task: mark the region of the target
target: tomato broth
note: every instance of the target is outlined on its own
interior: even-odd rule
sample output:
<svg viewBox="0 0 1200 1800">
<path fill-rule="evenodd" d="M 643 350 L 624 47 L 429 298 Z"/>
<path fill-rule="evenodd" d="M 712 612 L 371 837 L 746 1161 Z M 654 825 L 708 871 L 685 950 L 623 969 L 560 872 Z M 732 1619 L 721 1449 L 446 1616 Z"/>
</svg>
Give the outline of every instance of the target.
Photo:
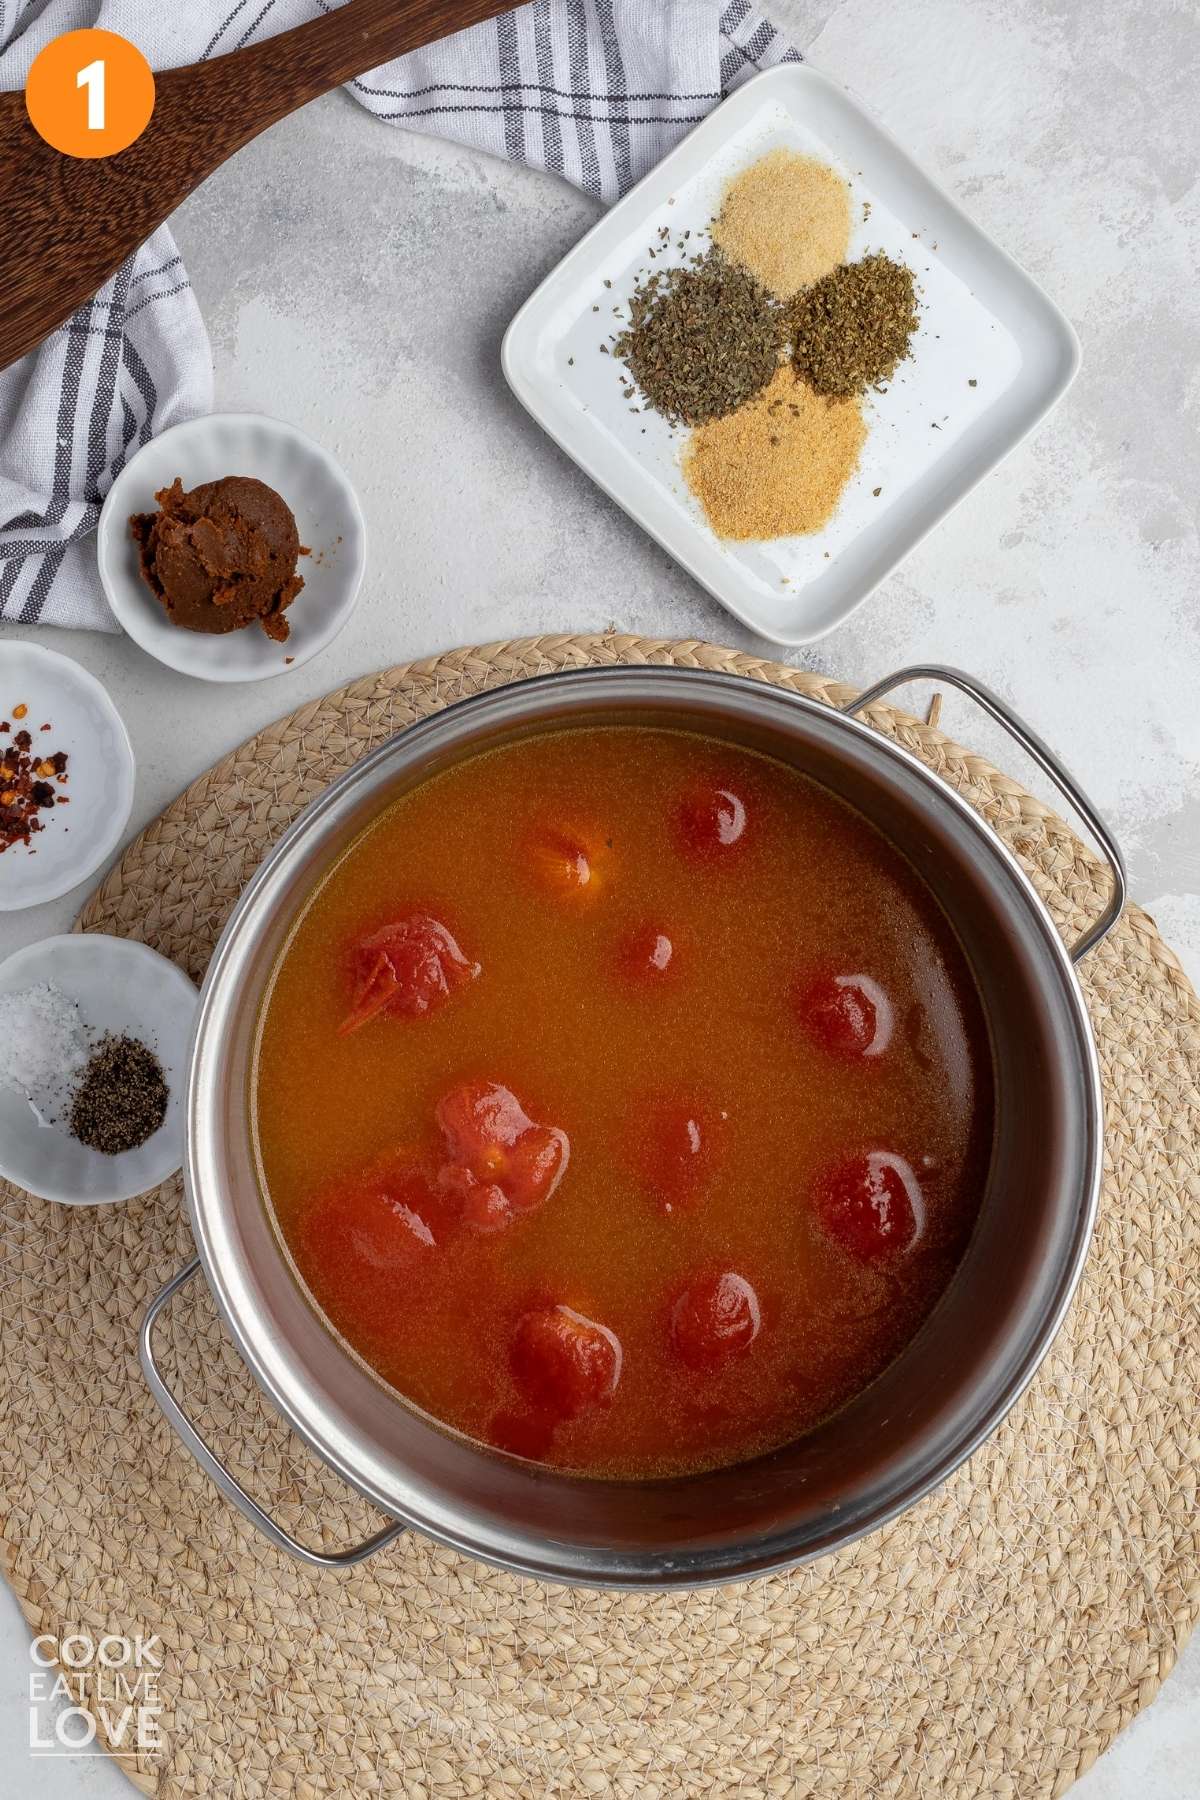
<svg viewBox="0 0 1200 1800">
<path fill-rule="evenodd" d="M 467 759 L 402 795 L 349 848 L 307 904 L 277 964 L 259 1026 L 252 1101 L 261 1178 L 297 1270 L 336 1331 L 380 1377 L 434 1418 L 482 1443 L 584 1474 L 646 1479 L 734 1463 L 789 1441 L 844 1405 L 900 1353 L 946 1287 L 968 1239 L 984 1187 L 992 1140 L 993 1070 L 978 992 L 950 924 L 908 862 L 862 817 L 804 774 L 754 752 L 673 730 L 612 726 L 546 732 Z"/>
</svg>

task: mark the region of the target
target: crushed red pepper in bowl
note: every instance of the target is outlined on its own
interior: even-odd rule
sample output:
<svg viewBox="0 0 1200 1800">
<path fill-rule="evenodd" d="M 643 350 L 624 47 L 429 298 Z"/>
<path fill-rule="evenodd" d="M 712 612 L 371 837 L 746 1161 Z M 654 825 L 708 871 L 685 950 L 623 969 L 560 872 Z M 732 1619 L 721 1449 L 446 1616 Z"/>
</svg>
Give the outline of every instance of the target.
<svg viewBox="0 0 1200 1800">
<path fill-rule="evenodd" d="M 45 828 L 41 813 L 68 801 L 68 796 L 59 791 L 66 781 L 67 753 L 59 750 L 43 756 L 34 751 L 32 733 L 23 727 L 14 732 L 9 719 L 0 719 L 0 738 L 11 736 L 11 741 L 0 752 L 0 853 L 19 843 L 29 846 L 32 837 Z M 19 721 L 27 715 L 28 707 L 22 702 L 12 708 L 12 718 Z"/>
</svg>

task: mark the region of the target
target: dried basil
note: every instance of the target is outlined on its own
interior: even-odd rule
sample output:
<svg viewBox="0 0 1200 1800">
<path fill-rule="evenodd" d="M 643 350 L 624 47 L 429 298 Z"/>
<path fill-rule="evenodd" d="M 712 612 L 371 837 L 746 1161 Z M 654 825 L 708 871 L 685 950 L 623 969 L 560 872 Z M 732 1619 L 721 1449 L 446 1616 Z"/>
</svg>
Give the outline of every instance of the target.
<svg viewBox="0 0 1200 1800">
<path fill-rule="evenodd" d="M 684 266 L 655 272 L 639 283 L 630 301 L 630 322 L 613 343 L 614 353 L 624 361 L 649 405 L 675 424 L 698 425 L 730 413 L 768 385 L 778 365 L 784 334 L 784 313 L 766 289 L 746 270 L 730 262 L 715 248 Z"/>
</svg>

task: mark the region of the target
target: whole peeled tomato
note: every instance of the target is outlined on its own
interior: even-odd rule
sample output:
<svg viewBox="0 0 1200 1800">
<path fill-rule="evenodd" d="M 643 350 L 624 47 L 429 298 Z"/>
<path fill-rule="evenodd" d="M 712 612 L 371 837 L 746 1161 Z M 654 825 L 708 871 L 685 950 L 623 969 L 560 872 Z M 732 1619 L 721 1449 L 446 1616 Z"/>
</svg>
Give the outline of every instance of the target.
<svg viewBox="0 0 1200 1800">
<path fill-rule="evenodd" d="M 565 1420 L 612 1399 L 620 1380 L 623 1352 L 615 1332 L 561 1303 L 525 1313 L 517 1322 L 510 1348 L 510 1368 L 521 1394 L 535 1407 Z"/>
<path fill-rule="evenodd" d="M 480 964 L 470 961 L 447 926 L 429 914 L 417 912 L 394 921 L 356 942 L 351 955 L 354 985 L 351 1009 L 339 1027 L 340 1036 L 353 1033 L 378 1016 L 396 1015 L 419 1016 L 435 1011 L 459 989 L 479 977 Z"/>
<path fill-rule="evenodd" d="M 693 858 L 705 861 L 714 861 L 724 858 L 742 846 L 745 840 L 747 817 L 744 801 L 733 786 L 715 780 L 695 782 L 685 790 L 676 803 L 675 816 L 676 833 L 682 849 Z"/>
<path fill-rule="evenodd" d="M 302 1223 L 300 1241 L 305 1261 L 321 1283 L 353 1291 L 360 1283 L 378 1284 L 382 1277 L 390 1284 L 427 1261 L 446 1242 L 454 1226 L 451 1211 L 417 1161 L 401 1155 L 380 1159 L 356 1178 L 336 1184 L 317 1196 Z"/>
<path fill-rule="evenodd" d="M 672 969 L 675 955 L 675 945 L 671 936 L 656 923 L 646 922 L 628 932 L 620 941 L 618 948 L 618 968 L 627 981 L 649 987 L 658 985 Z"/>
<path fill-rule="evenodd" d="M 808 1036 L 824 1051 L 850 1060 L 880 1057 L 891 1043 L 895 1018 L 890 1000 L 878 982 L 866 974 L 824 974 L 804 980 L 798 987 L 795 1000 L 797 1015 Z"/>
<path fill-rule="evenodd" d="M 901 1255 L 911 1249 L 923 1234 L 925 1219 L 924 1199 L 914 1169 L 906 1159 L 889 1151 L 874 1151 L 850 1157 L 827 1171 L 817 1185 L 815 1210 L 819 1224 L 826 1234 L 860 1262 L 869 1263 Z"/>
<path fill-rule="evenodd" d="M 594 900 L 604 887 L 607 866 L 611 860 L 611 846 L 601 829 L 591 822 L 541 820 L 526 833 L 521 847 L 521 857 L 531 883 L 545 897 L 560 901 Z"/>
<path fill-rule="evenodd" d="M 639 1123 L 633 1165 L 642 1186 L 663 1212 L 669 1214 L 694 1204 L 714 1173 L 722 1147 L 724 1116 L 693 1098 L 656 1098 L 645 1105 Z"/>
<path fill-rule="evenodd" d="M 565 1131 L 533 1122 L 511 1089 L 490 1081 L 466 1081 L 451 1090 L 437 1103 L 436 1118 L 444 1139 L 445 1157 L 438 1175 L 439 1190 L 458 1204 L 464 1224 L 483 1232 L 503 1229 L 517 1218 L 534 1211 L 553 1195 L 569 1162 L 569 1142 Z"/>
<path fill-rule="evenodd" d="M 744 1276 L 728 1270 L 696 1277 L 677 1295 L 671 1309 L 670 1322 L 671 1339 L 678 1354 L 689 1367 L 698 1371 L 712 1370 L 748 1350 L 761 1332 L 761 1308 L 755 1289 Z"/>
</svg>

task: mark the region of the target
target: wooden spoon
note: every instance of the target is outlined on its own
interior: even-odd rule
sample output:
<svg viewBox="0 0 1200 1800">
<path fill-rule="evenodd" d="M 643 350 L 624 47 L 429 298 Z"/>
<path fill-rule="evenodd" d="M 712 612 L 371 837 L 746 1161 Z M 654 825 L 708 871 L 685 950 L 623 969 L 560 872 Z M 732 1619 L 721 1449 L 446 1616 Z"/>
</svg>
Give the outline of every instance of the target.
<svg viewBox="0 0 1200 1800">
<path fill-rule="evenodd" d="M 406 52 L 499 14 L 512 0 L 349 0 L 349 4 L 278 36 L 238 52 L 157 75 L 154 113 L 134 145 L 106 159 L 76 159 L 61 154 L 42 141 L 29 122 L 22 92 L 0 94 L 0 369 L 34 347 L 96 291 L 173 210 L 225 160 L 269 126 L 322 93 Z"/>
</svg>

